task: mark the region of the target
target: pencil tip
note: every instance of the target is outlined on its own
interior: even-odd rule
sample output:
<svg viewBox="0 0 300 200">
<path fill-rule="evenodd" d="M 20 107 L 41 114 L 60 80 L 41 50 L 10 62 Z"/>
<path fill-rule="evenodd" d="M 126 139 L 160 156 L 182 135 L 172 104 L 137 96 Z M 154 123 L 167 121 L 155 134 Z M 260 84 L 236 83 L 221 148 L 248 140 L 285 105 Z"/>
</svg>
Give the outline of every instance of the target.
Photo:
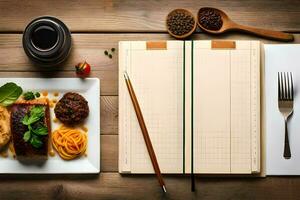
<svg viewBox="0 0 300 200">
<path fill-rule="evenodd" d="M 166 189 L 165 185 L 163 185 L 162 188 L 165 193 L 167 192 Z"/>
<path fill-rule="evenodd" d="M 125 79 L 129 79 L 129 77 L 126 70 L 124 70 L 124 75 Z"/>
</svg>

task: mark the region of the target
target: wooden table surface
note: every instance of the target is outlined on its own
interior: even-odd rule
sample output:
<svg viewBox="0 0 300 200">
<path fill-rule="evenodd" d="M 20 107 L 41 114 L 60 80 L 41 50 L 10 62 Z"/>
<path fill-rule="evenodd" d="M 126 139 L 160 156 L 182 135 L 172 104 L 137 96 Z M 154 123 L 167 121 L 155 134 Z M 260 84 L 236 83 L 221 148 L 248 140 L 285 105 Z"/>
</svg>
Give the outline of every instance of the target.
<svg viewBox="0 0 300 200">
<path fill-rule="evenodd" d="M 157 0 L 153 1 L 141 0 L 113 0 L 95 1 L 46 0 L 42 1 L 38 0 L 0 0 L 0 77 L 74 77 L 74 65 L 82 60 L 86 60 L 93 66 L 92 77 L 101 78 L 101 175 L 0 175 L 0 199 L 40 199 L 44 200 L 53 199 L 186 199 L 300 199 L 300 177 L 237 178 L 212 178 L 196 177 L 197 189 L 195 193 L 190 192 L 190 178 L 183 176 L 164 176 L 168 191 L 167 195 L 163 195 L 154 175 L 132 175 L 122 176 L 117 172 L 118 166 L 118 58 L 117 53 L 110 59 L 103 55 L 104 49 L 117 48 L 119 40 L 142 40 L 173 39 L 165 32 L 165 18 L 170 10 L 181 7 L 189 9 L 195 14 L 200 7 L 209 6 L 220 8 L 227 12 L 232 19 L 244 24 L 294 33 L 295 37 L 294 43 L 300 43 L 300 0 L 294 0 L 193 0 L 173 0 L 165 1 Z M 55 71 L 43 70 L 30 63 L 22 48 L 21 39 L 23 30 L 30 20 L 41 15 L 51 15 L 56 16 L 65 22 L 72 31 L 73 43 L 73 50 L 65 64 Z M 238 39 L 255 39 L 255 37 L 235 33 L 217 37 L 209 36 L 198 31 L 191 39 L 210 39 L 215 38 Z M 268 43 L 273 41 L 261 40 Z"/>
</svg>

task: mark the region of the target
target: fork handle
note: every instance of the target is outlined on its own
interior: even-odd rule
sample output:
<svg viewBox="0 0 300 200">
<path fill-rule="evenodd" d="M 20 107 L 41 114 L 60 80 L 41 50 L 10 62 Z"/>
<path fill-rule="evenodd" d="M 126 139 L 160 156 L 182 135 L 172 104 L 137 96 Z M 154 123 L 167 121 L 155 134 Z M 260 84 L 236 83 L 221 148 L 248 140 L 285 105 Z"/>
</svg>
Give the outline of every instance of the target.
<svg viewBox="0 0 300 200">
<path fill-rule="evenodd" d="M 285 136 L 284 149 L 284 153 L 283 155 L 285 159 L 289 159 L 291 158 L 291 154 L 289 142 L 288 132 L 287 123 L 287 119 L 285 119 Z"/>
</svg>

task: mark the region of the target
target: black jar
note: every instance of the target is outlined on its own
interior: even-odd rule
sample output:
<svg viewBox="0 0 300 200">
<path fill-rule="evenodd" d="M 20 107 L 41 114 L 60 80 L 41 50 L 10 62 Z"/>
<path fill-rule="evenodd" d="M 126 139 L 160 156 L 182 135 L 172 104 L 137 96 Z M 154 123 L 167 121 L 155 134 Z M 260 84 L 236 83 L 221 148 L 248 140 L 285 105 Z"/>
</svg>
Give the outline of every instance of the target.
<svg viewBox="0 0 300 200">
<path fill-rule="evenodd" d="M 68 57 L 71 47 L 71 34 L 68 28 L 63 22 L 56 18 L 48 16 L 38 17 L 40 18 L 35 19 L 28 24 L 23 34 L 23 47 L 25 52 L 30 59 L 35 62 L 41 65 L 46 66 L 55 66 L 64 61 Z"/>
</svg>

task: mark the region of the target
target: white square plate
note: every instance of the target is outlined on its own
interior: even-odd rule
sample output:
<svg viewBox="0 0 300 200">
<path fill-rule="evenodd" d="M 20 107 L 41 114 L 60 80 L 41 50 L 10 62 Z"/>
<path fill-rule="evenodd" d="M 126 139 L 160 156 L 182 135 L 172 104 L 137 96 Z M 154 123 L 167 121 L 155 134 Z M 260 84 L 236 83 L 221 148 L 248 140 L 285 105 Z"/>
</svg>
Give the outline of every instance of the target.
<svg viewBox="0 0 300 200">
<path fill-rule="evenodd" d="M 0 78 L 0 86 L 1 86 L 8 82 L 13 82 L 22 87 L 23 92 L 30 91 L 48 91 L 49 95 L 48 94 L 49 99 L 54 98 L 53 94 L 55 92 L 59 92 L 59 97 L 54 97 L 58 100 L 67 92 L 76 92 L 82 95 L 88 102 L 90 112 L 85 124 L 88 129 L 88 139 L 87 156 L 83 156 L 78 159 L 67 161 L 61 159 L 57 153 L 54 157 L 48 156 L 48 160 L 42 165 L 30 165 L 22 163 L 10 156 L 6 158 L 0 157 L 0 173 L 31 174 L 94 174 L 100 172 L 100 81 L 96 78 L 88 78 L 84 79 L 74 78 Z M 52 120 L 55 116 L 52 107 L 51 110 L 51 122 L 52 132 L 60 125 Z"/>
</svg>

